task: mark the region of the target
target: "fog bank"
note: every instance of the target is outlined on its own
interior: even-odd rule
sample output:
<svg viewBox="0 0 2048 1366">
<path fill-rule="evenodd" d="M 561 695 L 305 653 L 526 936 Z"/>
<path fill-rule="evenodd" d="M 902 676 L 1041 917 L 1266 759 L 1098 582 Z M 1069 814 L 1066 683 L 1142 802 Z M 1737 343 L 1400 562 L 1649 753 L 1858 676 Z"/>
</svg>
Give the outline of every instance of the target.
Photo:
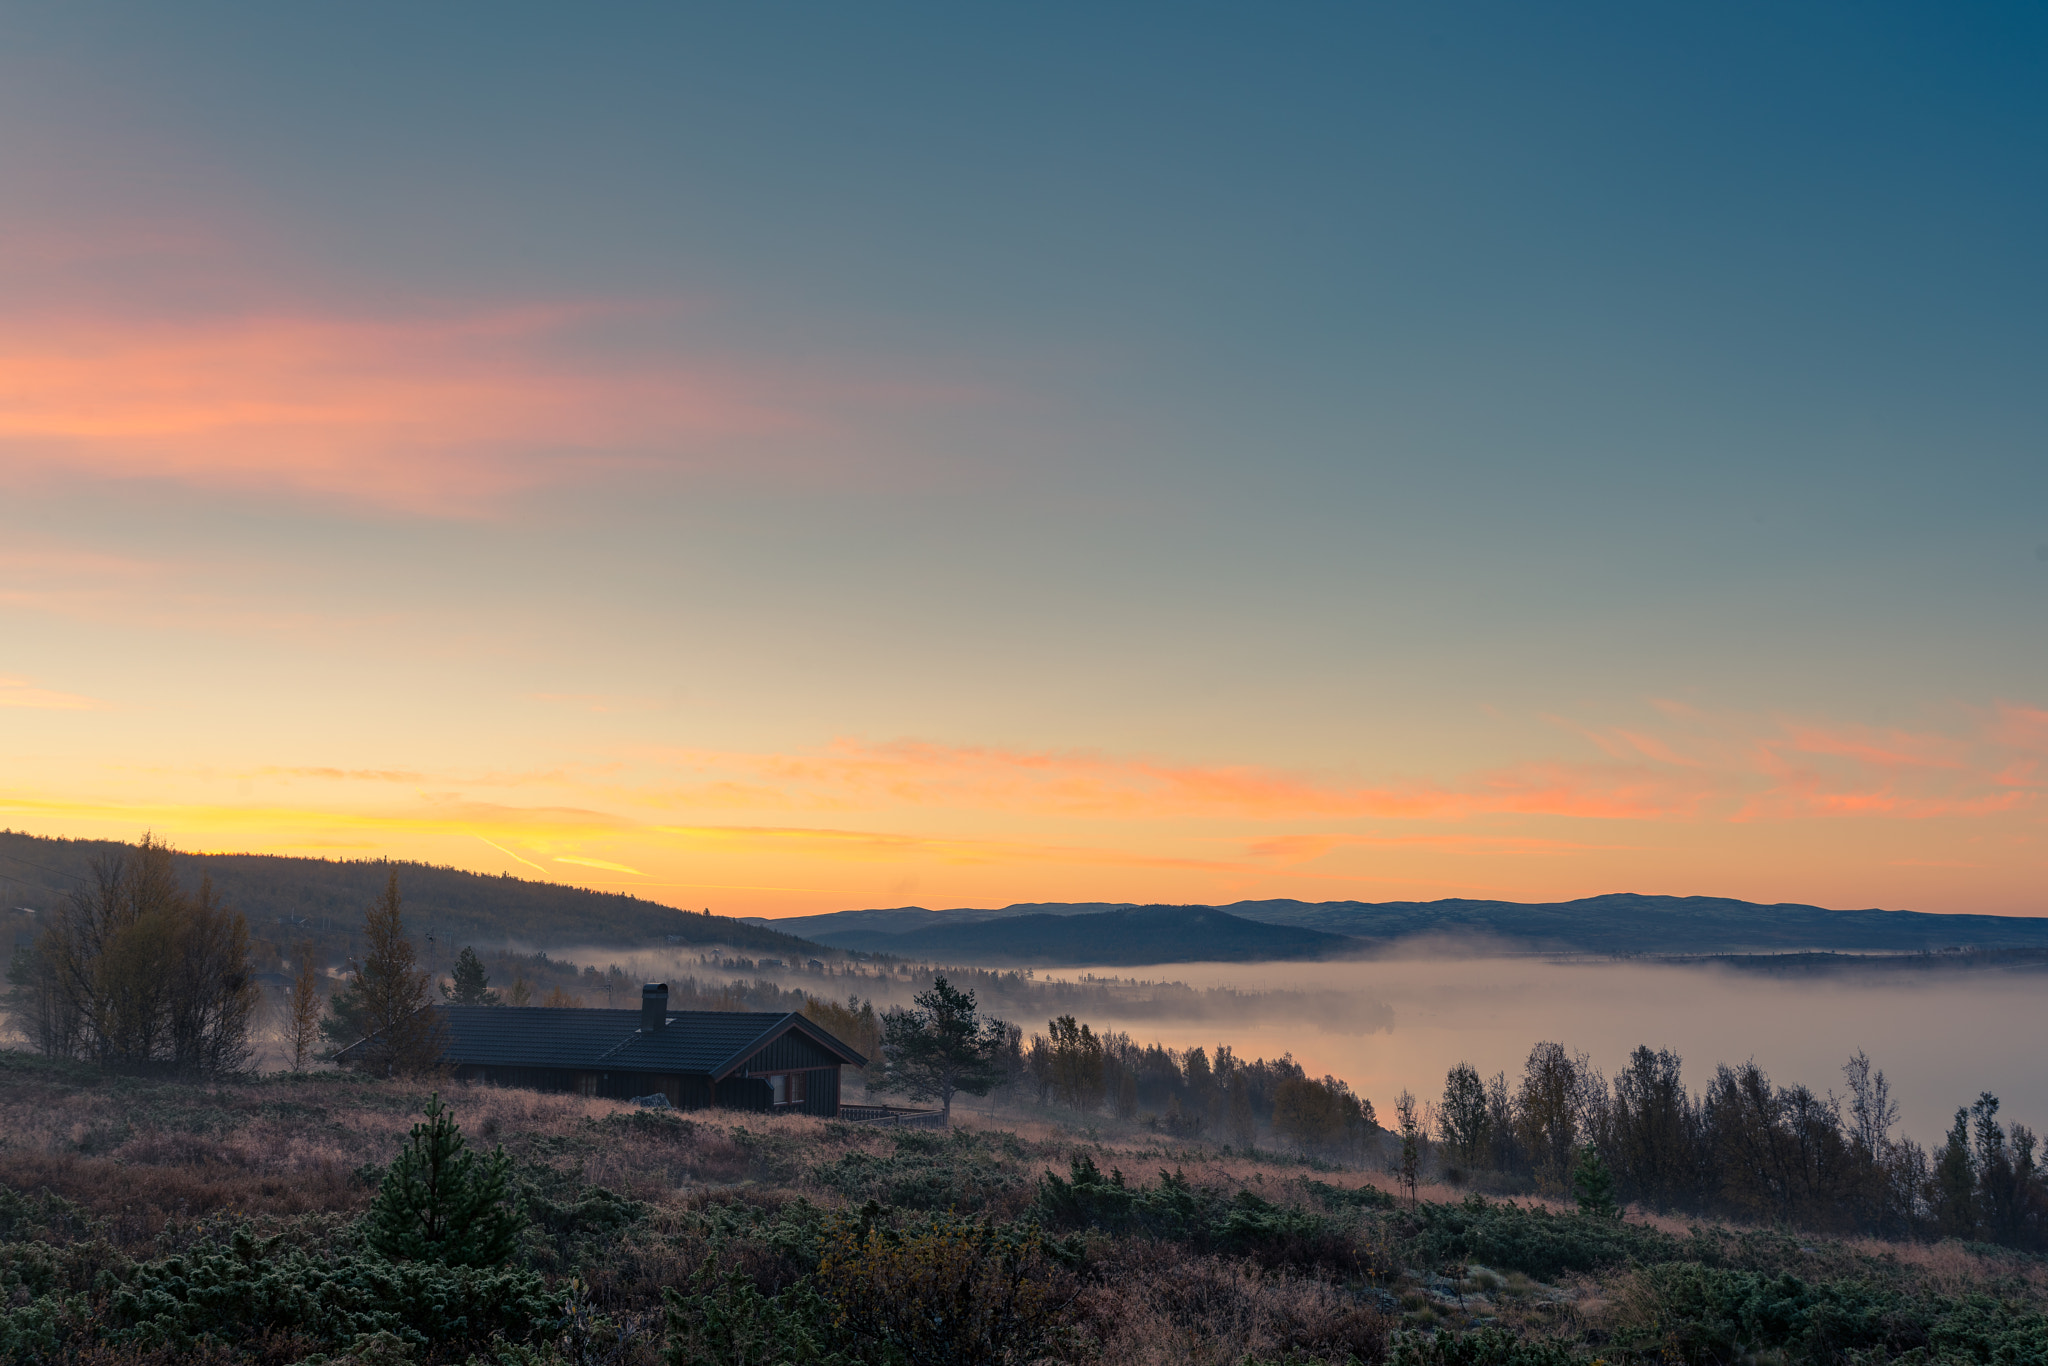
<svg viewBox="0 0 2048 1366">
<path fill-rule="evenodd" d="M 1446 1071 L 1459 1060 L 1516 1077 L 1534 1042 L 1551 1039 L 1588 1054 L 1609 1077 L 1638 1043 L 1680 1053 L 1689 1089 L 1699 1091 L 1717 1063 L 1754 1059 L 1777 1082 L 1843 1092 L 1843 1061 L 1860 1047 L 1892 1081 L 1904 1133 L 1925 1144 L 1945 1133 L 1956 1109 L 1987 1089 L 2003 1099 L 2001 1117 L 2048 1129 L 2048 973 L 1891 974 L 1880 980 L 1763 977 L 1714 967 L 1515 959 L 1427 958 L 1343 963 L 1180 964 L 1114 969 L 1115 973 L 1253 992 L 1339 992 L 1386 1007 L 1367 1018 L 1391 1018 L 1385 1028 L 1356 1028 L 1340 1014 L 1312 1011 L 1290 1019 L 1259 1010 L 1236 1022 L 1101 1018 L 1093 1021 L 1176 1047 L 1227 1042 L 1242 1056 L 1293 1054 L 1313 1074 L 1337 1074 L 1373 1100 L 1384 1116 L 1403 1087 L 1428 1100 L 1441 1096 Z"/>
</svg>

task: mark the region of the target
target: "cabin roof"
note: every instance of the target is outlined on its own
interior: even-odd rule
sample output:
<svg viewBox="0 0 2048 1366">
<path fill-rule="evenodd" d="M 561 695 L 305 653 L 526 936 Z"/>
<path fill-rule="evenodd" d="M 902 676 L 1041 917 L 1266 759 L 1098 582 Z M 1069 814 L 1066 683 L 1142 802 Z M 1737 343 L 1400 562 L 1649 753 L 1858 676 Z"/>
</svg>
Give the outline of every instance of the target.
<svg viewBox="0 0 2048 1366">
<path fill-rule="evenodd" d="M 639 1010 L 445 1005 L 432 1006 L 445 1024 L 447 1046 L 442 1058 L 446 1063 L 565 1069 L 611 1069 L 659 1073 L 704 1074 L 718 1080 L 782 1034 L 798 1031 L 840 1062 L 860 1066 L 867 1060 L 809 1019 L 792 1012 L 668 1012 L 663 1029 L 642 1033 Z M 364 1046 L 361 1040 L 336 1055 L 344 1060 Z"/>
</svg>

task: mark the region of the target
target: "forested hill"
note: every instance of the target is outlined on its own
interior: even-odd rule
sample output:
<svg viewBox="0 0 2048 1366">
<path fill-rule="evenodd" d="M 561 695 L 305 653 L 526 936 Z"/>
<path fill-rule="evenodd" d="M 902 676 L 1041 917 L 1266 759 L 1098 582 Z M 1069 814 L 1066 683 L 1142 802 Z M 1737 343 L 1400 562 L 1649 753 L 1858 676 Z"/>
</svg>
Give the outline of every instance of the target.
<svg viewBox="0 0 2048 1366">
<path fill-rule="evenodd" d="M 641 948 L 670 944 L 721 945 L 773 956 L 810 956 L 821 947 L 791 935 L 736 919 L 681 911 L 634 897 L 424 864 L 375 860 L 346 861 L 244 854 L 178 854 L 180 877 L 191 888 L 207 875 L 224 900 L 247 916 L 253 935 L 279 943 L 307 938 L 331 954 L 362 924 L 364 909 L 397 872 L 408 926 L 417 937 L 432 933 L 444 945 Z M 23 906 L 45 912 L 81 883 L 93 858 L 121 853 L 123 845 L 107 841 L 53 839 L 0 831 L 0 900 L 9 912 Z"/>
<path fill-rule="evenodd" d="M 1217 961 L 1226 962 L 1297 960 L 1353 956 L 1366 947 L 1354 938 L 1305 928 L 1261 923 L 1207 907 L 1147 906 L 1069 915 L 1035 913 L 952 922 L 942 920 L 899 932 L 876 929 L 826 927 L 824 942 L 840 948 L 975 965 L 1079 965 L 1122 966 L 1167 962 Z M 806 923 L 829 921 L 834 917 L 812 917 Z"/>
<path fill-rule="evenodd" d="M 1883 910 L 1833 910 L 1803 904 L 1762 904 L 1724 898 L 1655 896 L 1623 893 L 1555 903 L 1461 900 L 1376 903 L 1263 900 L 1181 910 L 1215 910 L 1270 926 L 1317 930 L 1383 945 L 1432 936 L 1495 943 L 1519 949 L 1607 954 L 1712 954 L 1817 950 L 1852 953 L 1933 951 L 1953 947 L 2048 947 L 2048 918 L 1945 915 Z M 967 928 L 1020 919 L 1041 925 L 1058 917 L 1094 921 L 1114 906 L 1101 903 L 1032 904 L 937 911 L 916 907 L 851 911 L 772 922 L 783 928 L 833 945 L 878 949 L 894 941 L 904 952 L 942 932 L 973 938 Z M 1167 933 L 1155 946 L 1154 962 L 1190 961 L 1205 954 Z"/>
</svg>

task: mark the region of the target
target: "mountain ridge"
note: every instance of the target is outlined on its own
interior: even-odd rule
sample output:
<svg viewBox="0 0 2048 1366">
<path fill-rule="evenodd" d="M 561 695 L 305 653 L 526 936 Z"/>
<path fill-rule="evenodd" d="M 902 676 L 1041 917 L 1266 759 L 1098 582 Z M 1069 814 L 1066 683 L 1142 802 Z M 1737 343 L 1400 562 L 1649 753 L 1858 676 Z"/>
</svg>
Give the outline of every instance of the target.
<svg viewBox="0 0 2048 1366">
<path fill-rule="evenodd" d="M 1525 950 L 1621 954 L 1831 951 L 1844 952 L 1919 952 L 1954 947 L 2048 947 L 2048 917 L 1946 915 L 1900 910 L 1836 910 L 1799 903 L 1758 903 L 1718 897 L 1613 893 L 1561 902 L 1516 902 L 1455 898 L 1426 902 L 1305 902 L 1293 899 L 1265 899 L 1178 908 L 1220 912 L 1242 920 L 1349 936 L 1368 952 L 1409 940 L 1442 937 L 1499 943 Z M 910 943 L 945 928 L 1029 917 L 1046 921 L 1131 909 L 1135 903 L 1087 903 L 1018 903 L 1002 908 L 876 908 L 770 921 L 748 919 L 839 947 L 917 955 Z M 1171 950 L 1155 961 L 1188 961 Z"/>
</svg>

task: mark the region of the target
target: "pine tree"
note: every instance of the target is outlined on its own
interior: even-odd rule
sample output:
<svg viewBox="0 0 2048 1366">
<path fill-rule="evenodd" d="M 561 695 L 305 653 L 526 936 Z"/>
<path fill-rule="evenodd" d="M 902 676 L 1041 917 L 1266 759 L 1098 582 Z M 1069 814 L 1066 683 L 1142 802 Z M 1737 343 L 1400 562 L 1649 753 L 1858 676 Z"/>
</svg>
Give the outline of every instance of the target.
<svg viewBox="0 0 2048 1366">
<path fill-rule="evenodd" d="M 1001 1020 L 983 1020 L 977 1015 L 975 992 L 954 989 L 939 975 L 931 989 L 914 997 L 914 1010 L 892 1010 L 883 1018 L 885 1073 L 869 1083 L 872 1090 L 905 1089 L 915 1098 L 939 1100 L 946 1124 L 950 1122 L 950 1105 L 955 1094 L 984 1095 L 1004 1078 L 1000 1057 L 1007 1030 Z M 1096 1058 L 1099 1087 L 1100 1051 L 1097 1047 Z"/>
<path fill-rule="evenodd" d="M 1579 1212 L 1589 1217 L 1618 1221 L 1622 1211 L 1614 1198 L 1614 1179 L 1612 1173 L 1596 1150 L 1585 1148 L 1580 1150 L 1573 1172 L 1572 1181 Z"/>
<path fill-rule="evenodd" d="M 366 1217 L 366 1241 L 373 1251 L 391 1260 L 432 1261 L 452 1266 L 489 1267 L 503 1264 L 511 1255 L 524 1221 L 508 1206 L 510 1157 L 501 1146 L 483 1158 L 468 1150 L 459 1129 L 436 1092 L 425 1108 L 426 1122 L 412 1126 L 409 1144 L 386 1172 L 377 1197 Z"/>
<path fill-rule="evenodd" d="M 441 983 L 441 994 L 453 1004 L 494 1006 L 500 1003 L 499 993 L 489 988 L 489 979 L 484 966 L 473 947 L 465 947 L 461 952 L 452 975 L 452 983 Z"/>
</svg>

